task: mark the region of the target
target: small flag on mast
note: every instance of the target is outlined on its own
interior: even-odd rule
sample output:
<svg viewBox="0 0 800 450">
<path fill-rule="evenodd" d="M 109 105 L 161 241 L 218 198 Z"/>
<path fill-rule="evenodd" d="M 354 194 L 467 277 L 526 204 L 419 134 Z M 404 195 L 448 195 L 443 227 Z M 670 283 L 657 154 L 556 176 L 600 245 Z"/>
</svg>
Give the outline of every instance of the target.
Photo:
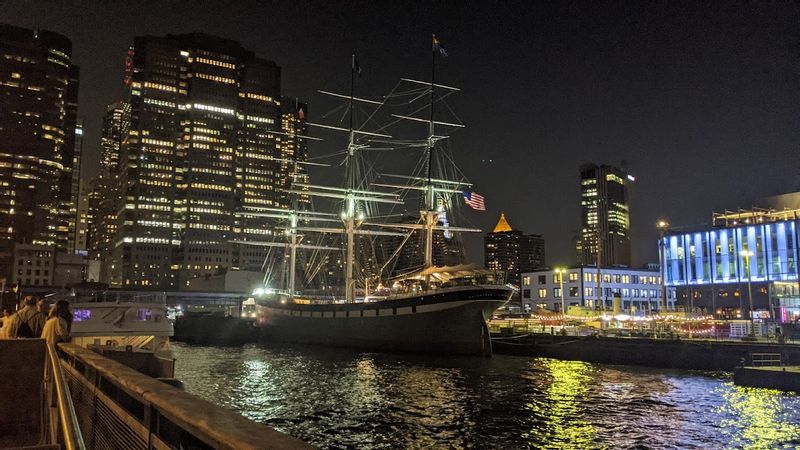
<svg viewBox="0 0 800 450">
<path fill-rule="evenodd" d="M 463 191 L 463 195 L 465 203 L 473 209 L 479 211 L 486 211 L 485 206 L 484 197 L 477 193 L 466 190 Z"/>
<path fill-rule="evenodd" d="M 432 49 L 434 52 L 438 52 L 443 56 L 448 56 L 447 52 L 441 44 L 440 40 L 435 36 L 437 35 L 432 35 Z"/>
<path fill-rule="evenodd" d="M 352 69 L 357 75 L 361 76 L 361 69 L 354 53 L 352 56 Z"/>
</svg>

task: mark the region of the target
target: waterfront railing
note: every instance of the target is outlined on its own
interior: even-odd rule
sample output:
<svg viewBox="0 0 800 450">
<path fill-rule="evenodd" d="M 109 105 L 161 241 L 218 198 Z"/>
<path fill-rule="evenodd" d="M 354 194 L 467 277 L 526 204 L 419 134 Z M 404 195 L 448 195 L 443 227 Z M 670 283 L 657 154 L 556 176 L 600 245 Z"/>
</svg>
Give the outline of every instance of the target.
<svg viewBox="0 0 800 450">
<path fill-rule="evenodd" d="M 210 403 L 166 383 L 150 377 L 87 349 L 71 344 L 59 344 L 62 366 L 87 448 L 91 450 L 104 448 L 125 449 L 279 449 L 311 448 L 308 444 L 250 420 L 234 412 Z"/>
</svg>

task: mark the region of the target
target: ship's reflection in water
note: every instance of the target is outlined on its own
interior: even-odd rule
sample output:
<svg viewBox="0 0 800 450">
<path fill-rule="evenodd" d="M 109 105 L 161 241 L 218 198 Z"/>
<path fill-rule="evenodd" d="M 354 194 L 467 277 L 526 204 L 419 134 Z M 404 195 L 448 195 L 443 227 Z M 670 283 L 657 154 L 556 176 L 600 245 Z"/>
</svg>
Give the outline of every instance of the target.
<svg viewBox="0 0 800 450">
<path fill-rule="evenodd" d="M 766 390 L 734 388 L 727 375 L 602 366 L 577 362 L 498 356 L 491 358 L 451 358 L 374 354 L 301 346 L 201 347 L 174 343 L 173 347 L 177 363 L 177 376 L 183 380 L 188 391 L 325 448 L 396 448 L 442 447 L 515 448 L 525 447 L 578 448 L 654 447 L 697 448 L 746 447 L 755 448 L 797 447 L 800 443 L 800 396 Z"/>
</svg>

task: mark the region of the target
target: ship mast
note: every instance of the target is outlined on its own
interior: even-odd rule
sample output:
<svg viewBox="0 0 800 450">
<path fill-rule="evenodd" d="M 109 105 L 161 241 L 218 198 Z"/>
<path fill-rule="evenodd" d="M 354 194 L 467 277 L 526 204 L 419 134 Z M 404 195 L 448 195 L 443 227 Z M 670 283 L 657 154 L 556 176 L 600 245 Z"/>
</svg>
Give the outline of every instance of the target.
<svg viewBox="0 0 800 450">
<path fill-rule="evenodd" d="M 405 237 L 404 233 L 361 228 L 366 217 L 358 208 L 359 203 L 378 203 L 398 205 L 405 204 L 396 193 L 366 190 L 361 188 L 361 176 L 357 152 L 370 146 L 356 143 L 356 136 L 391 139 L 390 135 L 365 131 L 355 128 L 354 106 L 356 102 L 383 107 L 383 102 L 355 97 L 354 92 L 357 64 L 353 53 L 351 61 L 351 81 L 349 96 L 326 91 L 317 91 L 323 94 L 345 100 L 349 103 L 349 123 L 347 128 L 323 124 L 307 122 L 305 124 L 314 127 L 339 132 L 346 132 L 348 136 L 345 163 L 345 186 L 341 188 L 311 184 L 307 182 L 294 182 L 284 191 L 291 195 L 313 196 L 339 200 L 344 204 L 340 214 L 323 213 L 299 210 L 295 204 L 292 209 L 285 209 L 258 207 L 249 207 L 238 214 L 243 216 L 276 218 L 286 220 L 285 233 L 289 242 L 251 241 L 234 240 L 230 242 L 247 245 L 289 248 L 289 264 L 288 289 L 290 297 L 295 294 L 296 249 L 325 250 L 342 250 L 341 248 L 318 245 L 302 244 L 304 232 L 340 234 L 346 234 L 345 261 L 345 297 L 347 302 L 355 302 L 355 279 L 354 275 L 355 255 L 355 235 Z M 344 227 L 309 225 L 308 222 L 333 222 L 342 223 Z M 328 166 L 324 164 L 274 158 L 270 158 L 279 161 L 288 161 L 297 164 Z M 274 132 L 274 133 L 299 138 L 318 140 L 322 139 L 290 133 Z M 298 225 L 301 220 L 304 224 Z"/>
<path fill-rule="evenodd" d="M 354 127 L 354 100 L 355 66 L 356 65 L 355 54 L 352 54 L 350 80 L 349 113 L 349 123 L 348 140 L 346 162 L 346 173 L 347 179 L 346 186 L 347 190 L 345 197 L 344 205 L 345 209 L 342 213 L 342 218 L 345 228 L 346 239 L 345 268 L 345 302 L 352 303 L 355 299 L 355 282 L 353 274 L 355 255 L 354 237 L 356 213 L 356 206 L 353 192 L 357 187 L 356 183 L 355 164 L 353 160 L 356 151 Z"/>
<path fill-rule="evenodd" d="M 432 38 L 431 55 L 430 108 L 430 112 L 428 124 L 429 133 L 427 141 L 427 178 L 425 186 L 425 210 L 421 211 L 422 220 L 425 227 L 424 269 L 428 269 L 433 266 L 433 232 L 438 222 L 439 214 L 436 203 L 436 197 L 434 183 L 432 182 L 433 158 L 433 154 L 436 142 L 435 127 L 435 78 L 436 56 L 437 51 L 436 44 L 436 37 L 433 33 Z M 429 282 L 429 275 L 426 275 L 426 282 Z"/>
<path fill-rule="evenodd" d="M 358 209 L 359 203 L 369 202 L 395 204 L 404 204 L 396 194 L 365 190 L 361 188 L 363 175 L 360 170 L 358 159 L 358 152 L 370 147 L 355 142 L 357 136 L 392 139 L 390 135 L 364 131 L 355 128 L 355 102 L 381 106 L 383 102 L 355 97 L 355 79 L 358 69 L 355 54 L 351 54 L 350 91 L 348 96 L 325 91 L 317 91 L 323 94 L 347 100 L 349 108 L 348 115 L 349 122 L 347 128 L 311 123 L 309 125 L 335 131 L 346 132 L 348 136 L 345 161 L 345 180 L 343 189 L 314 185 L 300 185 L 310 190 L 309 195 L 340 199 L 343 203 L 343 208 L 339 216 L 344 227 L 339 229 L 325 228 L 299 228 L 303 230 L 336 233 L 344 233 L 346 241 L 345 250 L 345 302 L 350 303 L 355 301 L 356 280 L 354 275 L 355 257 L 355 235 L 390 236 L 398 236 L 400 233 L 360 229 L 365 219 L 364 213 Z"/>
<path fill-rule="evenodd" d="M 394 118 L 426 123 L 428 130 L 428 134 L 425 144 L 425 166 L 426 172 L 418 177 L 407 177 L 389 174 L 384 174 L 391 177 L 407 179 L 420 184 L 402 186 L 391 184 L 373 184 L 377 186 L 400 189 L 409 189 L 421 191 L 423 199 L 420 211 L 420 223 L 413 225 L 404 224 L 380 225 L 393 228 L 424 231 L 424 246 L 423 271 L 433 267 L 433 231 L 444 231 L 444 227 L 438 225 L 443 206 L 437 205 L 437 193 L 453 194 L 462 195 L 462 189 L 472 185 L 468 183 L 453 181 L 434 177 L 433 167 L 435 146 L 438 140 L 447 138 L 447 136 L 436 136 L 436 125 L 441 125 L 446 127 L 463 128 L 463 124 L 435 120 L 435 106 L 437 99 L 437 89 L 444 90 L 450 93 L 460 91 L 454 87 L 436 84 L 436 52 L 442 50 L 434 33 L 432 37 L 431 58 L 431 76 L 429 82 L 420 81 L 401 77 L 401 81 L 414 84 L 425 85 L 429 90 L 429 115 L 427 119 L 404 115 L 392 114 Z M 468 228 L 448 227 L 446 231 L 478 232 L 481 230 Z M 426 282 L 430 282 L 430 275 L 425 275 Z"/>
</svg>

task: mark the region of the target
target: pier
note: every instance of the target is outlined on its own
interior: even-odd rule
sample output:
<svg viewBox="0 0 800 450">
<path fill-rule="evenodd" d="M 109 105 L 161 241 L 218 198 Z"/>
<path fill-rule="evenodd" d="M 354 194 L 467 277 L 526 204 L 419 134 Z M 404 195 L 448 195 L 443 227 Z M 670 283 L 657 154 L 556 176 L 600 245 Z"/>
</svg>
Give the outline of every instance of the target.
<svg viewBox="0 0 800 450">
<path fill-rule="evenodd" d="M 636 365 L 640 366 L 694 370 L 731 371 L 752 361 L 754 355 L 766 353 L 778 353 L 783 364 L 800 365 L 800 345 L 790 344 L 693 339 L 663 339 L 620 337 L 582 336 L 565 336 L 545 334 L 531 334 L 515 337 L 496 337 L 492 339 L 493 351 L 498 354 L 506 354 L 580 361 L 605 364 Z"/>
<path fill-rule="evenodd" d="M 4 355 L 4 365 L 0 366 L 0 397 L 9 400 L 0 404 L 0 448 L 67 449 L 123 448 L 130 449 L 172 449 L 181 448 L 204 449 L 293 449 L 312 448 L 308 444 L 250 420 L 232 411 L 213 404 L 92 351 L 72 344 L 59 344 L 58 348 L 48 345 L 42 339 L 20 339 L 16 340 L 0 340 L 0 354 Z"/>
<path fill-rule="evenodd" d="M 783 391 L 800 393 L 800 366 L 764 366 L 760 367 L 750 366 L 748 367 L 742 367 L 734 369 L 734 383 L 738 386 L 775 389 Z"/>
</svg>

